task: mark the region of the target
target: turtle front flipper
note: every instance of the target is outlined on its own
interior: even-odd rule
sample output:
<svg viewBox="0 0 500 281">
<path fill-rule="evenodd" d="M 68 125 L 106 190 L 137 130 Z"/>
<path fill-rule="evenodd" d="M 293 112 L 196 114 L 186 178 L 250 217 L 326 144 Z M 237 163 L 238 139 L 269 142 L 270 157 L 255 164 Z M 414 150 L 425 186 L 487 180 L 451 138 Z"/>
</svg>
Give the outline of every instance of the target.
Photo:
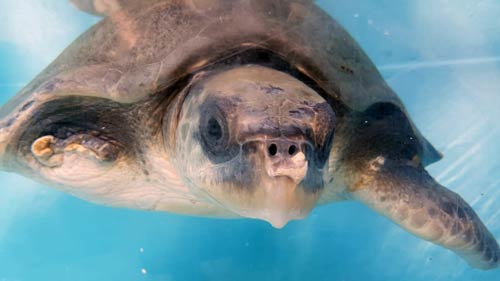
<svg viewBox="0 0 500 281">
<path fill-rule="evenodd" d="M 236 217 L 236 215 L 217 205 L 202 195 L 196 194 L 188 188 L 180 177 L 164 144 L 164 135 L 162 129 L 162 119 L 170 107 L 163 97 L 153 97 L 137 103 L 123 103 L 109 99 L 90 96 L 59 96 L 47 98 L 40 94 L 10 111 L 0 122 L 0 169 L 18 173 L 67 193 L 94 203 L 115 207 L 155 211 L 165 211 L 184 214 L 217 217 Z"/>
<path fill-rule="evenodd" d="M 424 168 L 425 158 L 425 151 L 422 147 L 422 142 L 416 134 L 414 129 L 401 108 L 389 103 L 374 104 L 364 111 L 349 117 L 337 134 L 337 142 L 345 145 L 337 149 L 338 153 L 331 161 L 333 177 L 344 186 L 347 197 L 360 201 L 387 217 L 413 234 L 454 251 L 467 261 L 473 267 L 487 269 L 498 267 L 500 263 L 500 249 L 495 239 L 474 211 L 460 196 L 437 183 Z"/>
<path fill-rule="evenodd" d="M 377 157 L 368 163 L 353 176 L 350 186 L 353 198 L 359 200 L 378 212 L 384 215 L 408 231 L 422 238 L 452 250 L 462 257 L 473 267 L 484 269 L 498 268 L 500 255 L 500 249 L 495 239 L 469 205 L 457 194 L 440 185 L 427 173 L 423 167 L 417 167 L 382 157 Z"/>
</svg>

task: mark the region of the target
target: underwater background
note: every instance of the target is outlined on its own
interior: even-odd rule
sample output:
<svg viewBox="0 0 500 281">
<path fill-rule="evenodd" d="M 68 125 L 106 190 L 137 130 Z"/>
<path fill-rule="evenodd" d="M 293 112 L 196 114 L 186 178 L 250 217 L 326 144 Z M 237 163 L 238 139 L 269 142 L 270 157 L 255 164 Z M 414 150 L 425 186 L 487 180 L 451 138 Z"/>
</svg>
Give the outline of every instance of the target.
<svg viewBox="0 0 500 281">
<path fill-rule="evenodd" d="M 412 236 L 384 218 L 355 202 L 342 202 L 316 208 L 306 220 L 290 222 L 283 230 L 273 229 L 267 222 L 252 220 L 221 220 L 108 208 L 87 203 L 16 175 L 2 172 L 0 176 L 0 281 L 49 280 L 61 281 L 122 280 L 260 280 L 409 280 L 500 280 L 500 270 L 482 271 L 473 269 L 452 252 Z M 500 236 L 500 0 L 422 0 L 400 1 L 362 0 L 323 0 L 317 2 L 343 25 L 367 52 L 389 84 L 400 96 L 420 130 L 446 157 L 428 168 L 440 183 L 459 194 L 472 205 L 496 238 Z M 74 39 L 99 19 L 79 12 L 66 0 L 2 0 L 0 6 L 0 105 L 9 99 L 57 56 Z"/>
</svg>

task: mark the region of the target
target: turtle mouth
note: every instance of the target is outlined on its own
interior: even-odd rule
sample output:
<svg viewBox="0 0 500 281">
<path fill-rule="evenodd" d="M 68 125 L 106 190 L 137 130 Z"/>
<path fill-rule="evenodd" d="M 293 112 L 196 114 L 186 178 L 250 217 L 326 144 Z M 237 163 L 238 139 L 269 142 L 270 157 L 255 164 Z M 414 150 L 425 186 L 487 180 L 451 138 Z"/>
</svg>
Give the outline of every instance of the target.
<svg viewBox="0 0 500 281">
<path fill-rule="evenodd" d="M 290 177 L 281 175 L 269 176 L 265 172 L 252 179 L 257 183 L 250 190 L 248 185 L 240 186 L 234 182 L 218 183 L 218 187 L 213 192 L 209 192 L 210 197 L 221 206 L 243 217 L 252 218 L 266 221 L 276 228 L 283 228 L 289 221 L 302 219 L 306 217 L 314 207 L 321 194 L 322 187 L 317 186 L 316 191 L 312 192 L 302 183 L 298 183 Z"/>
<path fill-rule="evenodd" d="M 233 210 L 243 216 L 263 220 L 269 222 L 274 228 L 282 228 L 290 221 L 304 218 L 310 213 L 319 197 L 319 193 L 309 193 L 304 189 L 302 185 L 298 184 L 288 176 L 275 176 L 261 181 L 259 187 L 253 194 L 259 201 L 258 208 L 243 208 L 239 205 Z"/>
<path fill-rule="evenodd" d="M 283 138 L 273 139 L 252 140 L 242 144 L 239 155 L 224 163 L 216 165 L 209 176 L 204 174 L 206 186 L 210 186 L 208 193 L 218 204 L 227 209 L 244 217 L 259 219 L 269 222 L 273 227 L 282 228 L 290 221 L 306 217 L 315 205 L 324 187 L 322 169 L 317 166 L 314 154 L 312 149 L 313 145 L 306 141 L 302 142 Z"/>
</svg>

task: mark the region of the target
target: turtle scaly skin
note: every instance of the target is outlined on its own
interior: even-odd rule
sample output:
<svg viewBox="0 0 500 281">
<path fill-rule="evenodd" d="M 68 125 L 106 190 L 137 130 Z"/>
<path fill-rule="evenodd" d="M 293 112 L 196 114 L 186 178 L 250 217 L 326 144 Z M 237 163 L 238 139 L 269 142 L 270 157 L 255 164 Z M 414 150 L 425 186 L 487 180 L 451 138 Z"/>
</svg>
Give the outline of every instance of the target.
<svg viewBox="0 0 500 281">
<path fill-rule="evenodd" d="M 262 219 L 279 228 L 291 220 L 303 218 L 317 205 L 342 200 L 357 200 L 389 218 L 413 234 L 455 251 L 473 267 L 491 269 L 499 266 L 500 249 L 494 238 L 472 209 L 460 196 L 437 183 L 425 170 L 425 166 L 439 160 L 441 156 L 416 128 L 400 100 L 384 81 L 374 65 L 358 45 L 340 25 L 311 1 L 277 0 L 108 0 L 72 0 L 81 9 L 106 17 L 82 35 L 15 97 L 0 109 L 0 169 L 19 173 L 89 201 L 110 206 L 225 218 L 244 217 Z"/>
</svg>

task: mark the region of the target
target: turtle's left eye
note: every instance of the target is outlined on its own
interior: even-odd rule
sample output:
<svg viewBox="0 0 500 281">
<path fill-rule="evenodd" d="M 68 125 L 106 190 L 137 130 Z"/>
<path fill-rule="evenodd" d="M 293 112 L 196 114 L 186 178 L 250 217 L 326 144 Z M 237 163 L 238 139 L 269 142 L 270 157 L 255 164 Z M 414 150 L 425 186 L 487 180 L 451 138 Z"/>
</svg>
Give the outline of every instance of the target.
<svg viewBox="0 0 500 281">
<path fill-rule="evenodd" d="M 215 141 L 220 140 L 220 137 L 221 139 L 223 133 L 222 130 L 220 123 L 214 118 L 213 117 L 208 120 L 207 129 L 207 137 Z"/>
<path fill-rule="evenodd" d="M 201 137 L 201 141 L 205 144 L 208 150 L 212 150 L 217 153 L 228 145 L 228 143 L 230 136 L 228 126 L 225 117 L 217 108 L 213 108 L 211 112 L 205 115 L 200 117 L 200 125 L 199 129 Z"/>
<path fill-rule="evenodd" d="M 219 110 L 217 106 L 213 106 L 202 114 L 200 117 L 199 131 L 200 139 L 200 143 L 204 152 L 213 163 L 221 163 L 229 160 L 236 156 L 239 150 L 239 146 L 231 140 L 230 128 L 228 127 L 228 123 L 223 113 Z"/>
</svg>

